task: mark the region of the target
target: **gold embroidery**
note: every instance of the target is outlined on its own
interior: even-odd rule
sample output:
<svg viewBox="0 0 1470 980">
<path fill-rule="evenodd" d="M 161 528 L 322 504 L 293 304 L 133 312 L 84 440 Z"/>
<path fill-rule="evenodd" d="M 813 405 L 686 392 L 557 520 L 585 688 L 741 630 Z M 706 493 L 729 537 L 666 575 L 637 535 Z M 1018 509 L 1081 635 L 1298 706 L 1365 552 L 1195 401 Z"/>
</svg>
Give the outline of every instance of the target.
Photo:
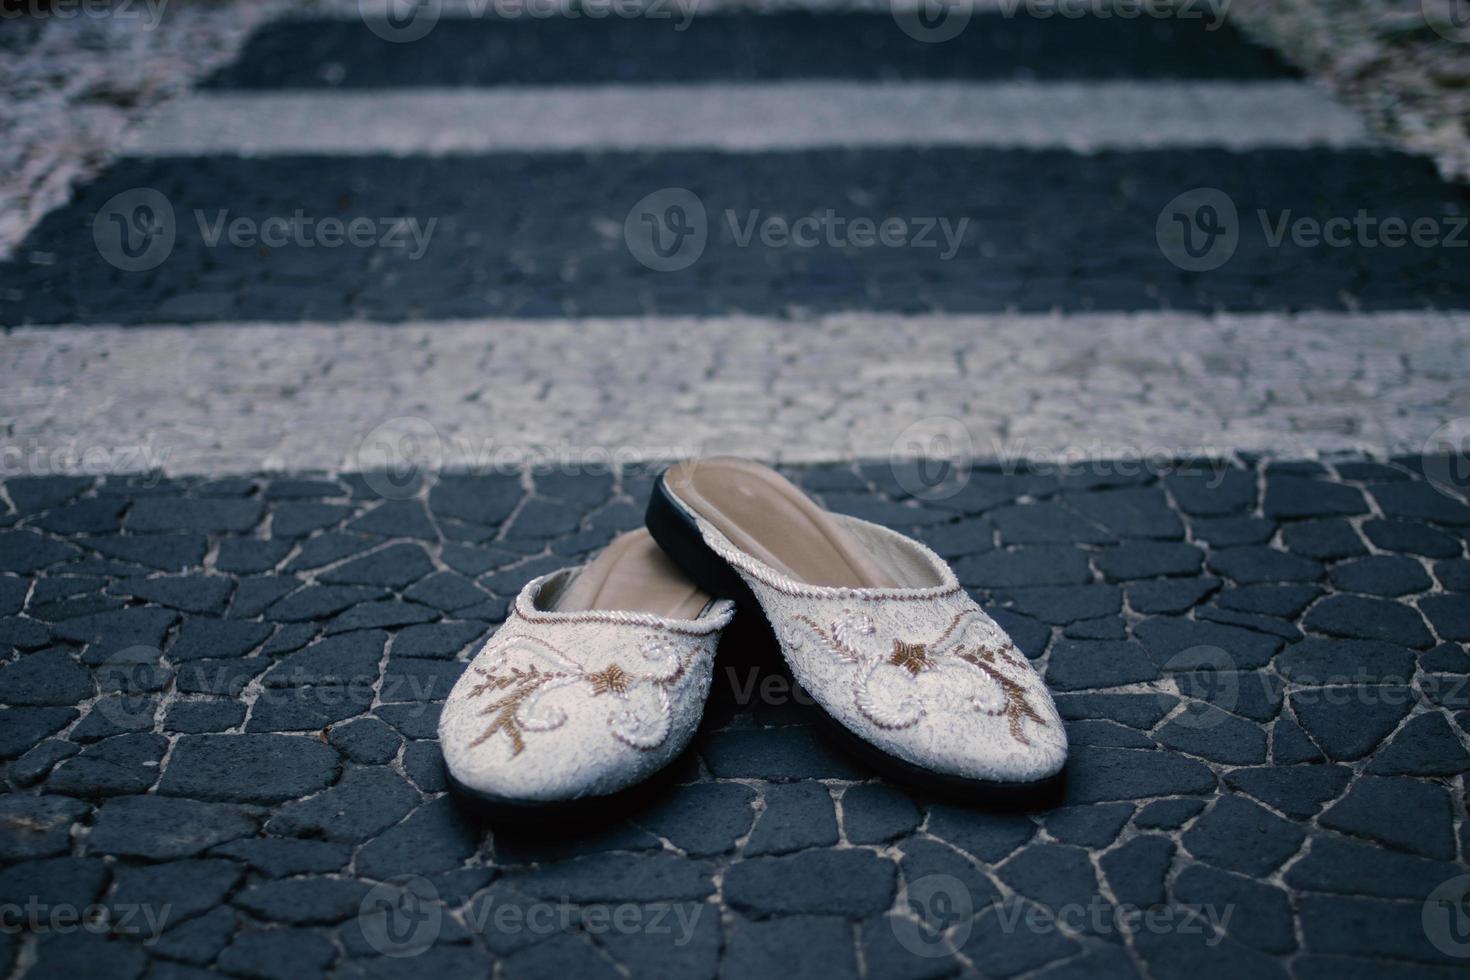
<svg viewBox="0 0 1470 980">
<path fill-rule="evenodd" d="M 590 683 L 594 696 L 612 692 L 618 694 L 625 694 L 629 683 L 632 678 L 615 663 L 602 670 L 586 675 L 585 679 Z"/>
<path fill-rule="evenodd" d="M 534 637 L 513 637 L 503 649 L 525 642 L 540 648 L 542 658 L 549 657 L 553 669 L 544 670 L 534 664 L 526 668 L 511 666 L 501 660 L 489 668 L 473 667 L 474 672 L 484 678 L 469 689 L 468 700 L 500 693 L 479 712 L 492 720 L 470 746 L 477 746 L 503 732 L 510 742 L 513 757 L 526 749 L 525 732 L 558 728 L 567 718 L 562 707 L 552 708 L 548 717 L 527 716 L 525 712 L 532 709 L 535 698 L 550 686 L 559 687 L 580 681 L 588 683 L 593 697 L 609 693 L 624 703 L 634 687 L 653 687 L 657 696 L 655 718 L 627 708 L 614 708 L 608 719 L 613 735 L 635 748 L 652 749 L 667 737 L 670 707 L 669 693 L 686 674 L 690 665 L 670 646 L 665 674 L 631 673 L 615 663 L 596 671 L 589 671 L 551 644 Z M 653 735 L 641 734 L 646 727 Z"/>
<path fill-rule="evenodd" d="M 893 642 L 893 652 L 887 663 L 906 669 L 915 677 L 924 670 L 932 667 L 933 663 L 929 655 L 926 645 L 922 643 L 909 643 L 896 639 Z"/>
<path fill-rule="evenodd" d="M 480 736 L 471 743 L 471 747 L 477 746 L 491 738 L 498 732 L 504 731 L 512 743 L 512 755 L 519 755 L 525 748 L 523 729 L 515 714 L 530 695 L 552 680 L 562 675 L 541 672 L 534 666 L 525 671 L 512 667 L 510 676 L 496 675 L 477 667 L 476 672 L 487 679 L 471 689 L 469 697 L 477 697 L 491 690 L 499 691 L 511 688 L 510 693 L 492 702 L 483 709 L 481 714 L 496 713 L 493 721 Z"/>
<path fill-rule="evenodd" d="M 1008 650 L 1004 649 L 997 651 L 982 645 L 973 652 L 962 648 L 956 651 L 956 656 L 981 670 L 1000 686 L 1006 701 L 1004 709 L 985 711 L 989 715 L 1003 715 L 1007 720 L 1011 735 L 1025 746 L 1031 744 L 1023 730 L 1022 719 L 1027 718 L 1046 728 L 1047 722 L 1030 704 L 1023 686 L 998 669 L 994 662 L 997 654 L 1014 662 Z"/>
<path fill-rule="evenodd" d="M 951 620 L 939 637 L 929 643 L 928 646 L 937 649 L 943 646 L 960 624 L 973 614 L 973 610 L 961 610 Z"/>
<path fill-rule="evenodd" d="M 894 712 L 883 706 L 870 686 L 878 666 L 887 665 L 907 670 L 915 679 L 924 671 L 941 670 L 960 661 L 979 670 L 999 687 L 1005 702 L 1004 707 L 989 709 L 975 702 L 975 709 L 989 715 L 1006 717 L 1010 735 L 1023 745 L 1032 744 L 1024 731 L 1023 721 L 1028 719 L 1044 727 L 1049 724 L 1028 699 L 1025 686 L 1002 670 L 1002 665 L 1024 670 L 1031 669 L 1008 642 L 998 647 L 982 644 L 972 649 L 957 642 L 956 633 L 962 623 L 979 612 L 969 608 L 956 614 L 936 638 L 927 642 L 915 642 L 894 638 L 890 656 L 865 655 L 846 639 L 850 630 L 844 627 L 845 619 L 835 620 L 830 631 L 806 616 L 793 617 L 813 631 L 829 652 L 843 662 L 857 665 L 853 694 L 858 707 L 874 724 L 890 729 L 907 727 L 917 722 L 925 710 L 922 700 L 912 699 L 912 707 L 907 712 Z M 875 632 L 868 619 L 857 632 L 868 634 Z M 852 617 L 852 610 L 846 610 L 843 617 Z"/>
</svg>

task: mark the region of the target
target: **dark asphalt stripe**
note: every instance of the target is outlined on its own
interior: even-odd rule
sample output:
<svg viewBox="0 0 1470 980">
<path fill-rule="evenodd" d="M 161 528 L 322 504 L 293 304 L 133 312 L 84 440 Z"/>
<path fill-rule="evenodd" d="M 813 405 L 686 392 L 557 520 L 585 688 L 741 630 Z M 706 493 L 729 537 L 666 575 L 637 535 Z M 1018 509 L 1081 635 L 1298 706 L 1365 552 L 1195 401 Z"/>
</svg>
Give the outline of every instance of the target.
<svg viewBox="0 0 1470 980">
<path fill-rule="evenodd" d="M 955 39 L 927 44 L 907 35 L 890 15 L 788 13 L 768 16 L 734 15 L 699 17 L 679 31 L 680 19 L 445 20 L 413 43 L 392 43 L 378 36 L 359 20 L 285 20 L 267 26 L 255 35 L 237 61 L 208 79 L 206 88 L 468 86 L 802 79 L 1161 79 L 1254 79 L 1294 77 L 1294 73 L 1271 51 L 1248 42 L 1228 24 L 1211 31 L 1207 20 L 1087 19 L 975 16 Z"/>
<path fill-rule="evenodd" d="M 778 153 L 546 154 L 429 157 L 144 158 L 125 160 L 42 222 L 0 274 L 0 323 L 89 323 L 442 318 L 483 316 L 782 313 L 793 311 L 991 312 L 1008 310 L 1370 310 L 1470 308 L 1470 249 L 1464 248 L 1470 193 L 1441 183 L 1428 162 L 1385 151 L 1185 150 L 1077 155 L 1058 151 L 926 149 Z M 1184 271 L 1161 251 L 1157 229 L 1167 204 L 1196 188 L 1221 188 L 1239 209 L 1239 244 L 1231 259 L 1213 272 Z M 1257 209 L 1269 220 L 1433 219 L 1439 237 L 1460 247 L 1386 247 L 1356 240 L 1343 247 L 1270 246 Z M 294 216 L 363 220 L 361 246 L 320 244 L 313 228 L 300 243 L 270 248 L 245 237 L 232 244 L 221 222 Z M 97 241 L 123 266 L 118 228 L 150 217 L 138 204 L 174 214 L 175 243 L 156 269 L 126 273 L 103 259 Z M 629 250 L 627 227 L 653 265 L 682 265 L 695 254 L 696 234 L 665 262 L 650 249 L 649 223 L 669 219 L 695 229 L 702 205 L 708 242 L 696 261 L 675 271 L 653 271 Z M 801 232 L 816 245 L 804 248 L 761 234 L 768 218 L 831 214 L 833 221 Z M 887 242 L 920 240 L 916 247 L 851 236 L 848 221 L 899 219 Z M 399 218 L 433 230 L 417 260 L 411 238 L 382 230 Z M 935 219 L 967 223 L 952 254 Z M 115 194 L 153 187 L 164 198 L 110 204 Z M 647 194 L 687 187 L 700 203 L 664 194 L 635 209 Z M 1198 209 L 1208 198 L 1196 202 L 1185 218 L 1223 219 Z M 225 234 L 212 248 L 204 237 L 211 226 Z M 669 225 L 662 225 L 662 246 L 675 247 Z"/>
</svg>

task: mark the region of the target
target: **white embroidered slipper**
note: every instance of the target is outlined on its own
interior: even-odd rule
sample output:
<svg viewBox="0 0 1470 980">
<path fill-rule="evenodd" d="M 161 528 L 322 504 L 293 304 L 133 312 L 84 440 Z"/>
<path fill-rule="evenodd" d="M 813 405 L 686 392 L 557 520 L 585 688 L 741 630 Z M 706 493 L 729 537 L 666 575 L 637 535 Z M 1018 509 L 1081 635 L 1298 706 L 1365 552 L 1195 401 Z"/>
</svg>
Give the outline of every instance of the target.
<svg viewBox="0 0 1470 980">
<path fill-rule="evenodd" d="M 686 579 L 643 529 L 619 536 L 589 565 L 557 571 L 530 581 L 519 594 L 504 623 L 465 670 L 449 694 L 439 720 L 439 737 L 452 786 L 502 815 L 595 809 L 662 769 L 684 750 L 700 721 L 711 682 L 713 659 L 720 632 L 734 614 L 733 602 L 711 598 Z"/>
<path fill-rule="evenodd" d="M 1044 682 L 1004 632 L 966 593 L 945 561 L 921 543 L 874 523 L 827 512 L 774 470 L 746 459 L 714 457 L 677 464 L 662 475 L 651 494 L 646 523 L 661 548 L 703 589 L 757 610 L 769 623 L 793 675 L 844 738 L 875 765 L 909 779 L 975 796 L 1020 800 L 1032 791 L 1053 792 L 1067 757 L 1067 736 Z"/>
</svg>

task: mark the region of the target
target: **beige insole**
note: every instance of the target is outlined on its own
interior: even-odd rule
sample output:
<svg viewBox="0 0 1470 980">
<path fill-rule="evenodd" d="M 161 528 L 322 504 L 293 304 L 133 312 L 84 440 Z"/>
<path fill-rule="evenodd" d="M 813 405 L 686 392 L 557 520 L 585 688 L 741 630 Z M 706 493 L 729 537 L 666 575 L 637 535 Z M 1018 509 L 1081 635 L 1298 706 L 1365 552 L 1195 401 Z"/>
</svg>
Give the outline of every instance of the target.
<svg viewBox="0 0 1470 980">
<path fill-rule="evenodd" d="M 688 506 L 719 529 L 735 546 L 795 579 L 811 585 L 860 588 L 894 588 L 899 583 L 873 560 L 866 547 L 796 486 L 769 467 L 739 457 L 712 457 L 675 464 L 664 477 L 668 487 Z"/>
<path fill-rule="evenodd" d="M 712 599 L 690 582 L 658 546 L 646 530 L 640 529 L 619 536 L 577 576 L 556 603 L 555 611 L 566 612 L 601 610 L 639 611 L 676 619 L 696 619 Z"/>
</svg>

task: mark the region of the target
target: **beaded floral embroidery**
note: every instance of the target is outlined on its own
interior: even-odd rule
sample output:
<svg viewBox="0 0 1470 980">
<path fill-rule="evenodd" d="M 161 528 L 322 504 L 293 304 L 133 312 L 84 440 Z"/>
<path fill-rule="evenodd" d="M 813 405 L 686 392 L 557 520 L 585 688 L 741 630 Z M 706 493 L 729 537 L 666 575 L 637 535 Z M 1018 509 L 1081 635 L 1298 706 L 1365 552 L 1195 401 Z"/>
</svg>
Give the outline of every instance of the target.
<svg viewBox="0 0 1470 980">
<path fill-rule="evenodd" d="M 470 744 L 475 747 L 502 733 L 509 739 L 513 757 L 526 749 L 526 733 L 555 730 L 565 724 L 569 716 L 564 708 L 540 704 L 543 697 L 552 691 L 578 684 L 586 685 L 589 695 L 586 706 L 593 711 L 603 699 L 610 701 L 607 722 L 612 735 L 629 746 L 647 751 L 656 748 L 668 737 L 672 724 L 670 691 L 685 674 L 687 666 L 674 645 L 656 636 L 645 641 L 637 651 L 648 669 L 629 672 L 616 662 L 593 672 L 547 642 L 531 636 L 515 636 L 490 649 L 489 665 L 471 668 L 482 678 L 468 693 L 469 699 L 490 698 L 480 713 L 491 718 L 489 726 Z"/>
<path fill-rule="evenodd" d="M 936 638 L 920 642 L 893 637 L 887 644 L 865 639 L 878 633 L 872 618 L 865 613 L 846 608 L 827 626 L 803 615 L 793 618 L 816 636 L 822 647 L 840 662 L 853 665 L 853 696 L 858 709 L 875 724 L 885 729 L 902 729 L 916 724 L 930 709 L 926 699 L 886 668 L 898 668 L 914 680 L 925 674 L 936 674 L 957 687 L 979 681 L 978 689 L 966 699 L 968 708 L 982 713 L 1006 718 L 1010 735 L 1023 745 L 1030 745 L 1023 723 L 1026 719 L 1045 727 L 1048 723 L 1028 698 L 1027 689 L 1009 670 L 1029 671 L 1029 667 L 1005 636 L 988 627 L 975 609 L 960 611 Z M 792 639 L 793 648 L 803 645 L 799 636 Z"/>
</svg>

